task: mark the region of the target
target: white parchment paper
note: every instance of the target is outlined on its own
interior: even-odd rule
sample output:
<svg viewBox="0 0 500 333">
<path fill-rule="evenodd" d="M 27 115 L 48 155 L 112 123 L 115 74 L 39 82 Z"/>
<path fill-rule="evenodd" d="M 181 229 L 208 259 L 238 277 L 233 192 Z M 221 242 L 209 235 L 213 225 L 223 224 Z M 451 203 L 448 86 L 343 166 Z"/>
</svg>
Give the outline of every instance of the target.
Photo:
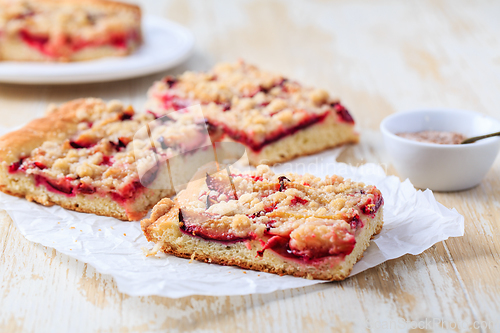
<svg viewBox="0 0 500 333">
<path fill-rule="evenodd" d="M 164 255 L 159 258 L 145 256 L 141 248 L 151 248 L 142 233 L 138 222 L 123 222 L 116 219 L 68 211 L 57 206 L 46 207 L 4 194 L 0 192 L 0 209 L 5 209 L 26 239 L 50 247 L 93 266 L 101 273 L 113 275 L 120 291 L 130 295 L 155 295 L 176 298 L 192 295 L 210 295 L 215 296 L 263 293 L 321 283 L 321 281 L 276 275 L 205 263 Z M 448 209 L 437 202 L 431 191 L 416 191 L 409 181 L 400 182 L 398 178 L 386 175 L 380 166 L 371 163 L 357 167 L 335 162 L 340 150 L 332 150 L 317 155 L 305 157 L 275 168 L 277 172 L 308 172 L 322 177 L 328 174 L 339 174 L 345 177 L 375 185 L 381 190 L 385 201 L 384 212 L 384 226 L 381 233 L 375 238 L 361 260 L 355 265 L 351 276 L 388 260 L 396 258 L 408 253 L 417 255 L 438 242 L 464 234 L 464 218 L 454 209 Z"/>
</svg>

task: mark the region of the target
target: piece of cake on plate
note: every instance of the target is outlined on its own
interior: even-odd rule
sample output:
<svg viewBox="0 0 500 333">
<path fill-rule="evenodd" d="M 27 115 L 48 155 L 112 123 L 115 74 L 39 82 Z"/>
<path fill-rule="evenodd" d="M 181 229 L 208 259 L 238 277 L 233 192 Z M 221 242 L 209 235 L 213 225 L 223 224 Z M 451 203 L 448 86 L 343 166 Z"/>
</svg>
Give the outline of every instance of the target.
<svg viewBox="0 0 500 333">
<path fill-rule="evenodd" d="M 0 60 L 31 61 L 77 61 L 93 59 L 111 56 L 122 56 L 130 54 L 142 44 L 141 23 L 141 12 L 138 6 L 113 1 L 103 0 L 0 0 Z"/>
<path fill-rule="evenodd" d="M 188 181 L 193 176 L 188 171 L 191 166 L 195 171 L 200 165 L 214 160 L 213 148 L 201 113 L 191 109 L 180 112 L 172 112 L 159 119 L 150 113 L 135 113 L 131 107 L 126 107 L 116 101 L 106 103 L 98 99 L 89 98 L 72 101 L 52 110 L 43 118 L 33 120 L 22 128 L 0 137 L 0 191 L 46 205 L 56 204 L 68 209 L 114 217 L 124 220 L 136 220 L 142 218 L 150 208 L 163 198 L 174 195 L 176 187 Z"/>
<path fill-rule="evenodd" d="M 219 140 L 234 141 L 244 144 L 251 165 L 266 164 L 270 165 L 292 159 L 299 156 L 316 153 L 326 149 L 349 143 L 357 143 L 359 138 L 354 128 L 354 120 L 338 99 L 333 98 L 324 90 L 305 87 L 278 74 L 262 71 L 251 65 L 241 62 L 217 65 L 208 72 L 187 72 L 177 77 L 167 77 L 150 87 L 147 108 L 152 112 L 181 109 L 189 105 L 200 104 L 211 130 L 218 133 Z"/>
<path fill-rule="evenodd" d="M 377 187 L 355 182 L 334 176 L 323 179 L 311 175 L 283 174 L 274 174 L 268 166 L 261 165 L 253 172 L 242 173 L 233 169 L 207 174 L 205 178 L 194 181 L 172 201 L 166 197 L 154 207 L 150 218 L 142 221 L 141 226 L 148 240 L 156 243 L 150 255 L 159 251 L 178 256 L 213 263 L 238 266 L 247 269 L 316 279 L 335 280 L 345 279 L 368 246 L 371 238 L 382 229 L 383 198 Z"/>
</svg>

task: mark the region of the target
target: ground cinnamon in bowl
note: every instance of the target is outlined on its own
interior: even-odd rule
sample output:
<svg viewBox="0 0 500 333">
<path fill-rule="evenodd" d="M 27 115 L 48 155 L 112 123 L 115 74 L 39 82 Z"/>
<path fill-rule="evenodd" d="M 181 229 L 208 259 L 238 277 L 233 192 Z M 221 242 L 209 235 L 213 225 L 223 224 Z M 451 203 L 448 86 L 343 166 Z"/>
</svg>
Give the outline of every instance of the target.
<svg viewBox="0 0 500 333">
<path fill-rule="evenodd" d="M 441 144 L 459 144 L 467 138 L 467 137 L 461 134 L 456 132 L 434 131 L 422 131 L 418 132 L 413 132 L 397 133 L 396 135 L 401 137 L 415 141 L 428 143 Z"/>
</svg>

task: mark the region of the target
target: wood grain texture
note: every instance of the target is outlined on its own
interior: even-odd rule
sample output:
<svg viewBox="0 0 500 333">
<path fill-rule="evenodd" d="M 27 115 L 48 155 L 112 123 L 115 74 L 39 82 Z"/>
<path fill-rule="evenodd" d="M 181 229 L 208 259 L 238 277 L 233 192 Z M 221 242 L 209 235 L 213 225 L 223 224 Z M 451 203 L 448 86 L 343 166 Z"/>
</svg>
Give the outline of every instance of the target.
<svg viewBox="0 0 500 333">
<path fill-rule="evenodd" d="M 465 236 L 440 243 L 418 256 L 405 256 L 383 264 L 340 283 L 330 283 L 261 295 L 226 297 L 191 297 L 175 300 L 158 297 L 130 297 L 119 292 L 112 278 L 98 273 L 91 267 L 56 251 L 27 241 L 18 231 L 5 213 L 0 213 L 0 307 L 0 332 L 151 332 L 155 331 L 190 332 L 280 331 L 389 332 L 420 332 L 443 331 L 470 332 L 500 332 L 500 159 L 493 168 L 477 188 L 455 193 L 436 193 L 436 198 L 447 207 L 454 207 L 465 216 Z M 275 70 L 311 85 L 325 88 L 341 98 L 354 115 L 360 128 L 365 133 L 360 144 L 349 148 L 340 156 L 340 160 L 355 164 L 369 162 L 382 163 L 391 175 L 396 173 L 389 164 L 377 129 L 381 120 L 392 112 L 422 107 L 445 107 L 475 110 L 499 118 L 500 92 L 500 2 L 436 1 L 308 1 L 213 1 L 192 0 L 150 1 L 139 1 L 147 14 L 160 15 L 189 27 L 196 36 L 195 54 L 185 63 L 167 73 L 174 74 L 190 69 L 197 70 L 207 69 L 218 60 L 231 61 L 240 57 L 263 68 Z M 48 103 L 60 103 L 75 98 L 91 96 L 107 99 L 120 99 L 137 107 L 143 107 L 147 87 L 166 72 L 122 82 L 65 86 L 25 86 L 0 84 L 0 102 L 1 126 L 13 127 L 41 115 Z M 426 321 L 442 320 L 432 328 L 424 326 Z"/>
</svg>

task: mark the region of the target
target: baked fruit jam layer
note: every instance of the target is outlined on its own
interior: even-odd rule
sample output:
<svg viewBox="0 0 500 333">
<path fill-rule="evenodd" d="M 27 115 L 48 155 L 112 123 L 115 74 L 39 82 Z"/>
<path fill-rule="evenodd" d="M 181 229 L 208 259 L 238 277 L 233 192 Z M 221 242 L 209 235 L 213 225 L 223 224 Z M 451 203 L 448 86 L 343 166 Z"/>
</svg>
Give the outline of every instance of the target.
<svg viewBox="0 0 500 333">
<path fill-rule="evenodd" d="M 337 122 L 353 126 L 354 120 L 346 108 L 324 90 L 305 87 L 280 75 L 260 70 L 241 61 L 236 63 L 216 65 L 210 72 L 187 72 L 177 77 L 167 77 L 153 85 L 149 92 L 148 108 L 153 112 L 160 110 L 174 110 L 195 104 L 201 104 L 208 123 L 218 130 L 221 139 L 225 136 L 243 144 L 257 152 L 266 146 L 298 131 L 324 121 L 326 117 L 333 116 Z"/>
<path fill-rule="evenodd" d="M 212 175 L 207 175 L 204 183 L 192 184 L 195 188 L 189 188 L 178 196 L 176 203 L 179 208 L 178 221 L 183 234 L 216 242 L 225 243 L 246 242 L 247 247 L 251 247 L 249 240 L 260 242 L 261 247 L 256 253 L 261 257 L 265 251 L 272 251 L 281 256 L 310 264 L 319 263 L 325 258 L 334 256 L 341 259 L 350 254 L 356 245 L 356 237 L 383 205 L 383 199 L 381 193 L 376 187 L 343 179 L 339 176 L 333 176 L 323 179 L 307 174 L 302 176 L 295 174 L 274 174 L 269 167 L 261 165 L 255 172 L 244 175 L 232 169 L 230 174 L 224 170 Z"/>
<path fill-rule="evenodd" d="M 63 2 L 46 0 L 38 0 L 10 1 L 0 0 L 0 41 L 13 43 L 9 47 L 20 41 L 49 59 L 66 61 L 72 59 L 72 55 L 84 49 L 110 46 L 116 50 L 116 55 L 125 54 L 141 44 L 142 40 L 140 23 L 141 19 L 140 7 L 107 1 L 67 1 Z M 18 56 L 23 59 L 27 58 L 20 55 Z M 9 52 L 9 57 L 14 56 Z M 87 57 L 92 58 L 91 53 Z M 97 53 L 94 57 L 100 57 Z"/>
<path fill-rule="evenodd" d="M 36 186 L 45 188 L 47 191 L 68 197 L 73 197 L 80 194 L 87 195 L 109 196 L 127 210 L 146 190 L 157 177 L 159 159 L 165 160 L 197 147 L 211 144 L 203 121 L 199 121 L 193 113 L 174 112 L 156 122 L 154 115 L 147 113 L 135 113 L 131 107 L 126 107 L 116 101 L 107 103 L 97 99 L 85 99 L 67 103 L 54 111 L 47 120 L 54 118 L 54 123 L 65 115 L 71 119 L 63 124 L 71 129 L 64 138 L 60 132 L 56 138 L 44 140 L 28 154 L 9 158 L 11 162 L 2 162 L 10 175 L 23 174 L 31 176 Z M 140 130 L 146 128 L 147 123 L 150 134 L 143 137 L 139 136 Z"/>
<path fill-rule="evenodd" d="M 47 56 L 55 58 L 67 56 L 86 48 L 105 46 L 111 46 L 117 49 L 121 49 L 126 50 L 129 45 L 140 42 L 140 31 L 136 30 L 133 30 L 129 32 L 121 32 L 115 33 L 93 40 L 88 40 L 62 35 L 55 38 L 52 38 L 48 35 L 33 33 L 26 29 L 24 29 L 19 32 L 19 38 L 30 47 Z"/>
</svg>

